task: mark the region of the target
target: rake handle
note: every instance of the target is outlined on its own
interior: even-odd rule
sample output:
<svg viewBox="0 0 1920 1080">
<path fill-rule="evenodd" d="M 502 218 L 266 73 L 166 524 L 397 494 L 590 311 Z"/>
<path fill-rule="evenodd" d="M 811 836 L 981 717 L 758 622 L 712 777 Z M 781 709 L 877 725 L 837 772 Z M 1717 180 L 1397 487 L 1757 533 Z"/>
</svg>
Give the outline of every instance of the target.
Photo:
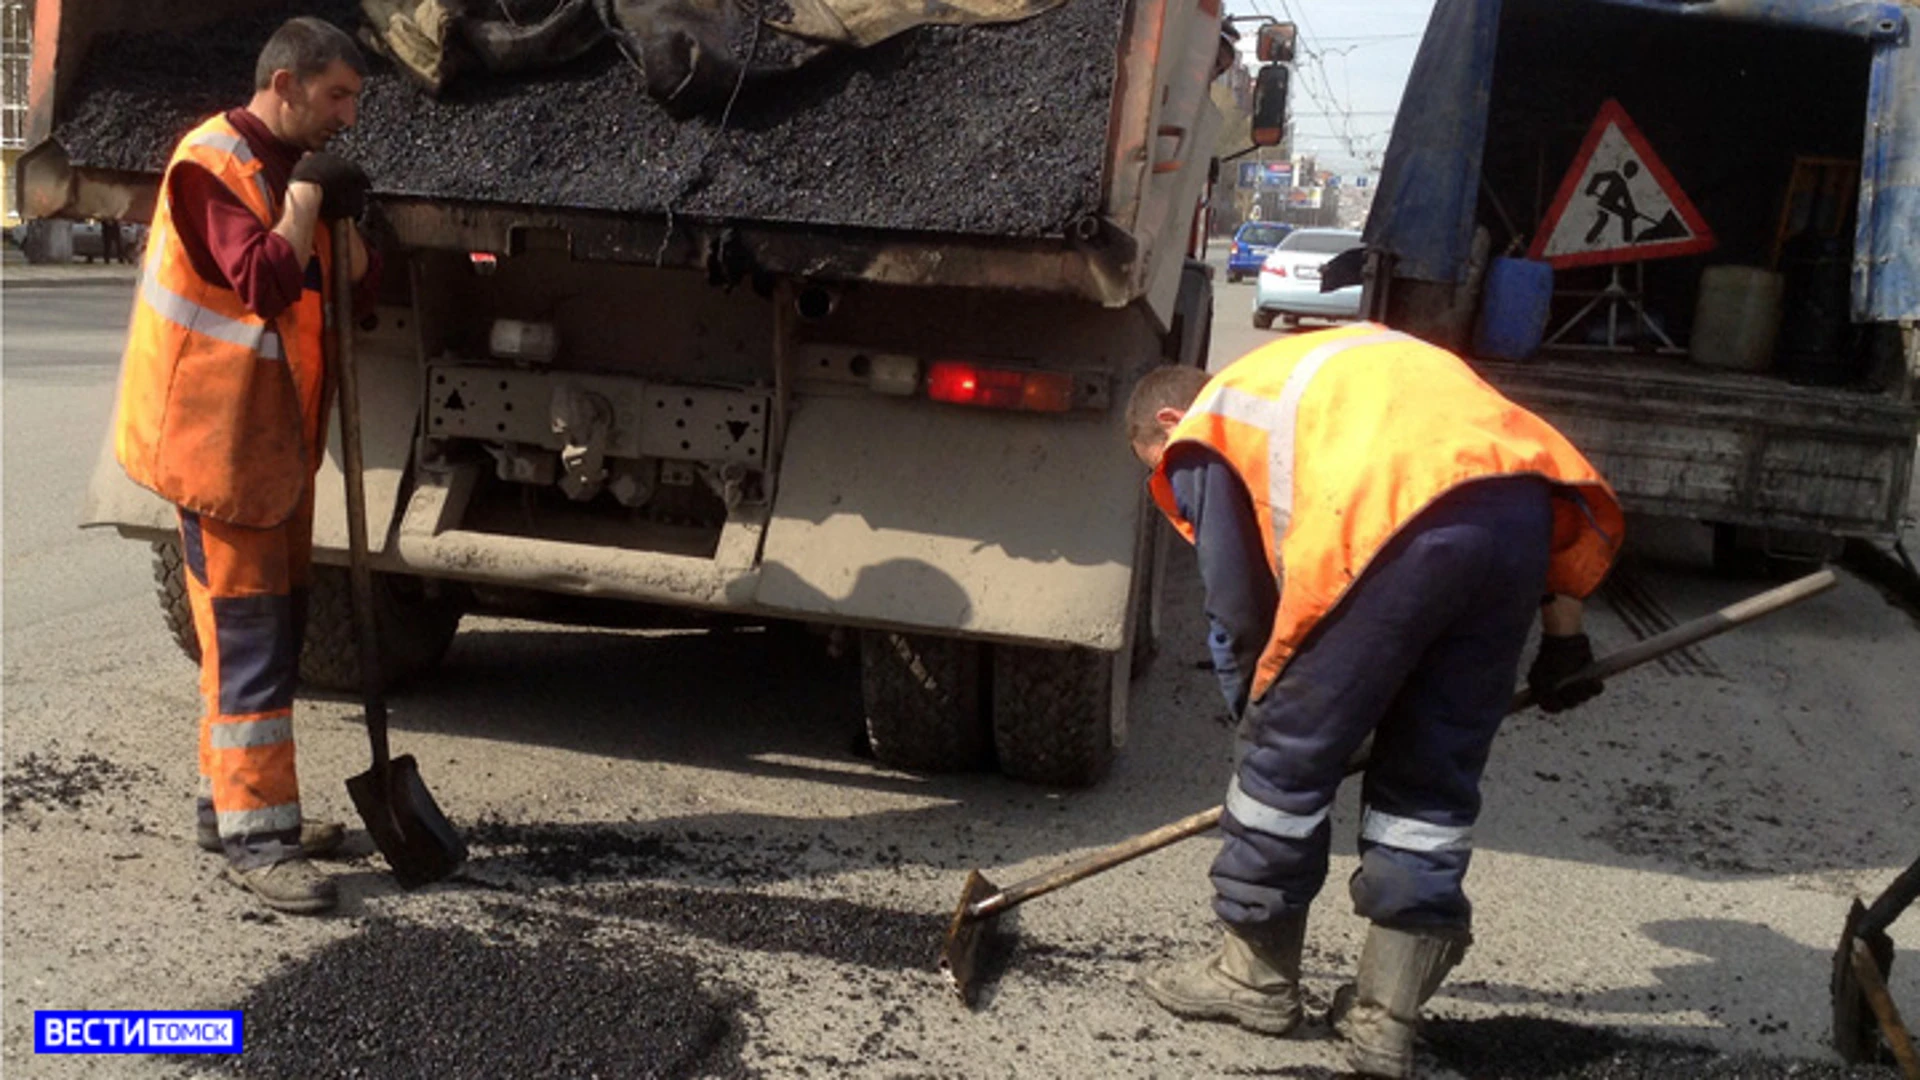
<svg viewBox="0 0 1920 1080">
<path fill-rule="evenodd" d="M 1648 661 L 1706 639 L 1822 592 L 1838 582 L 1833 571 L 1823 569 L 1599 658 L 1567 681 L 1610 677 Z M 966 913 L 971 920 L 987 917 L 1208 830 L 1218 825 L 1225 807 L 1217 806 L 1092 853 L 1055 869 L 1024 879 L 970 905 Z M 1514 696 L 1507 714 L 1523 710 L 1533 703 L 1532 691 L 1523 689 Z M 1347 766 L 1350 774 L 1366 767 L 1365 751 Z"/>
<path fill-rule="evenodd" d="M 1572 682 L 1595 678 L 1605 679 L 1646 662 L 1695 644 L 1829 589 L 1837 583 L 1837 577 L 1831 569 L 1823 569 L 1680 625 L 1655 636 L 1629 645 L 1596 660 L 1592 665 L 1566 680 Z M 1509 712 L 1520 710 L 1534 703 L 1531 689 L 1523 689 L 1516 694 Z"/>
</svg>

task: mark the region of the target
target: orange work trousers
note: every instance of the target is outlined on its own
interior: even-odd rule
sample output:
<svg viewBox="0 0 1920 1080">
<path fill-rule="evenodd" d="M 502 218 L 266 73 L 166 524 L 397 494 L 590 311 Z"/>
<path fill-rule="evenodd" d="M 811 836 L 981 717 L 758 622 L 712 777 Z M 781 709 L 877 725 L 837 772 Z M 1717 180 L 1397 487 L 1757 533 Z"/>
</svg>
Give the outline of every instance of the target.
<svg viewBox="0 0 1920 1080">
<path fill-rule="evenodd" d="M 285 524 L 265 529 L 231 525 L 181 509 L 179 513 L 187 584 L 201 655 L 200 686 L 205 705 L 199 732 L 199 820 L 215 822 L 228 860 L 245 869 L 298 857 L 302 818 L 295 762 L 292 715 L 311 563 L 314 492 L 310 482 L 298 508 Z"/>
</svg>

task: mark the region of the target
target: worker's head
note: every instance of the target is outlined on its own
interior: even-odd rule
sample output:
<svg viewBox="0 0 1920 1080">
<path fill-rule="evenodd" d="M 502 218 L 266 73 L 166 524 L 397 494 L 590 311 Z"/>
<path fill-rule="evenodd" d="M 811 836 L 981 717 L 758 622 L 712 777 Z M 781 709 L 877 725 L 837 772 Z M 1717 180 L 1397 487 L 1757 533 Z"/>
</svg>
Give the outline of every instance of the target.
<svg viewBox="0 0 1920 1080">
<path fill-rule="evenodd" d="M 352 37 L 334 25 L 314 17 L 297 17 L 285 22 L 265 44 L 256 63 L 256 92 L 252 108 L 279 138 L 307 150 L 321 150 L 333 136 L 352 126 L 357 117 L 357 105 L 367 68 L 364 57 Z"/>
<path fill-rule="evenodd" d="M 1223 18 L 1220 30 L 1220 35 L 1213 75 L 1216 79 L 1226 72 L 1238 62 L 1238 44 L 1240 37 L 1239 31 L 1227 19 Z"/>
<path fill-rule="evenodd" d="M 1135 455 L 1148 467 L 1158 467 L 1170 435 L 1211 378 L 1205 371 L 1192 367 L 1170 365 L 1153 368 L 1136 383 L 1127 405 L 1126 420 L 1129 441 Z"/>
</svg>

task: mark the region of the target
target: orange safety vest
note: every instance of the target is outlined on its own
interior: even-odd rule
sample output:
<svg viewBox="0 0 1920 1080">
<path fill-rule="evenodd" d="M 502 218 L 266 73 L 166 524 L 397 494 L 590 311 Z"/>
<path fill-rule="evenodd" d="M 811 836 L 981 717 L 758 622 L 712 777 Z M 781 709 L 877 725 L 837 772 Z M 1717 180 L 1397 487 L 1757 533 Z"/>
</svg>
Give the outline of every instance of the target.
<svg viewBox="0 0 1920 1080">
<path fill-rule="evenodd" d="M 270 229 L 278 219 L 280 205 L 242 134 L 221 115 L 189 132 L 176 150 L 161 185 L 123 359 L 115 434 L 115 455 L 134 481 L 185 509 L 231 524 L 265 528 L 287 521 L 320 462 L 328 391 L 324 360 L 325 303 L 331 276 L 330 243 L 324 230 L 315 230 L 315 253 L 322 277 L 322 290 L 306 289 L 299 300 L 272 320 L 261 319 L 227 284 L 206 281 L 195 271 L 170 216 L 172 170 L 187 162 L 204 169 L 227 187 Z"/>
<path fill-rule="evenodd" d="M 1531 474 L 1574 488 L 1585 500 L 1555 499 L 1555 528 L 1547 587 L 1554 593 L 1583 597 L 1598 587 L 1613 563 L 1623 535 L 1624 517 L 1616 496 L 1594 467 L 1554 427 L 1500 395 L 1454 354 L 1374 323 L 1286 339 L 1243 357 L 1211 380 L 1171 434 L 1169 446 L 1188 441 L 1213 448 L 1237 474 L 1251 496 L 1270 565 L 1283 585 L 1271 636 L 1257 665 L 1252 691 L 1256 699 L 1271 686 L 1318 622 L 1334 609 L 1373 559 L 1417 514 L 1453 488 L 1481 478 Z M 1195 533 L 1176 508 L 1164 461 L 1149 481 L 1156 503 L 1191 544 Z"/>
</svg>

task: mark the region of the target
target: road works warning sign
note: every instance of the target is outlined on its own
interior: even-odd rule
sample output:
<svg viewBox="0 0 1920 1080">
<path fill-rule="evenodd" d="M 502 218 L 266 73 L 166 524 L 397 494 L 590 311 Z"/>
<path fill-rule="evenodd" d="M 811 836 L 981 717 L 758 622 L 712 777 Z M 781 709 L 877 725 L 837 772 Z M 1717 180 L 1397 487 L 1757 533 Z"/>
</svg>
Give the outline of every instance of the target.
<svg viewBox="0 0 1920 1080">
<path fill-rule="evenodd" d="M 1711 250 L 1716 243 L 1709 227 L 1620 104 L 1611 98 L 1603 104 L 1534 239 L 1529 257 L 1565 268 L 1665 258 Z"/>
</svg>

